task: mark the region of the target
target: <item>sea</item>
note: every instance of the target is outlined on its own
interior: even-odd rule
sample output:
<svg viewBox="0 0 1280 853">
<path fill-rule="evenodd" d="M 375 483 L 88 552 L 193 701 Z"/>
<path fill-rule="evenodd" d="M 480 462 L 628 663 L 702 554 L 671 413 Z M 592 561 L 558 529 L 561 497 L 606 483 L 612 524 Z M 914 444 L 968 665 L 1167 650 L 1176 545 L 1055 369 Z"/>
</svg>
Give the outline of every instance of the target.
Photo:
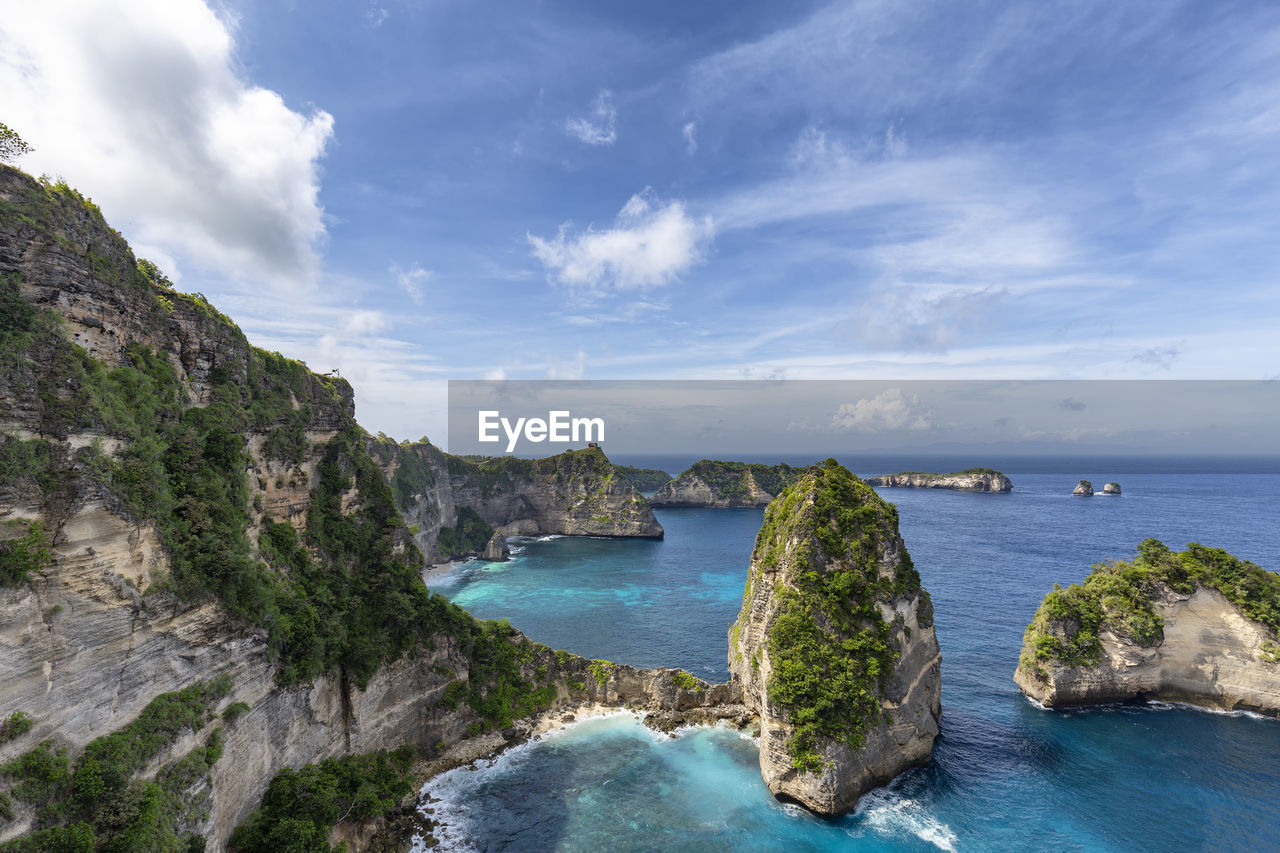
<svg viewBox="0 0 1280 853">
<path fill-rule="evenodd" d="M 840 458 L 860 476 L 906 470 L 952 471 L 980 464 L 1005 471 L 1015 484 L 1007 495 L 902 488 L 877 490 L 898 507 L 901 533 L 934 603 L 942 663 L 942 724 L 931 762 L 864 796 L 854 815 L 823 819 L 773 798 L 760 778 L 756 741 L 726 727 L 687 727 L 667 736 L 648 729 L 630 711 L 592 718 L 427 782 L 422 804 L 443 850 L 512 851 L 964 851 L 1015 850 L 1087 851 L 1280 850 L 1280 721 L 1244 712 L 1211 712 L 1156 702 L 1060 712 L 1043 709 L 1021 695 L 1012 680 L 1025 627 L 1052 584 L 1079 582 L 1098 561 L 1132 556 L 1139 542 L 1151 536 L 1181 550 L 1189 541 L 1219 547 L 1271 569 L 1280 568 L 1280 466 L 1274 458 L 1182 457 Z M 481 618 L 506 618 L 533 639 L 580 654 L 643 666 L 677 666 L 714 681 L 727 679 L 727 632 L 738 611 L 761 509 L 656 509 L 667 536 L 661 541 L 560 537 L 514 540 L 509 563 L 470 561 L 429 579 L 429 585 Z M 1071 490 L 1081 478 L 1122 484 L 1121 496 L 1072 497 Z M 680 473 L 696 456 L 620 458 L 616 461 Z M 755 457 L 746 461 L 810 463 L 811 457 Z"/>
</svg>

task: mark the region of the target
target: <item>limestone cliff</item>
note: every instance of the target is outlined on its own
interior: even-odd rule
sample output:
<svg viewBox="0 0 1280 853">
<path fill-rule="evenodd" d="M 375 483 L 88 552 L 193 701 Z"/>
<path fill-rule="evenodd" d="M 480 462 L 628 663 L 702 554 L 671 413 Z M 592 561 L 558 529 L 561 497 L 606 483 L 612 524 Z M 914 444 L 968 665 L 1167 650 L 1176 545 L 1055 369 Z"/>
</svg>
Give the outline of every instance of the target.
<svg viewBox="0 0 1280 853">
<path fill-rule="evenodd" d="M 250 345 L 237 327 L 200 297 L 176 292 L 153 266 L 139 261 L 91 203 L 71 189 L 0 166 L 0 680 L 0 719 L 31 717 L 31 729 L 0 738 L 0 842 L 22 837 L 30 850 L 75 843 L 134 849 L 174 849 L 204 840 L 216 852 L 255 806 L 275 773 L 332 756 L 411 745 L 425 758 L 446 753 L 461 740 L 498 736 L 520 719 L 591 694 L 583 679 L 591 663 L 530 642 L 502 623 L 480 623 L 421 584 L 423 558 L 395 505 L 394 489 L 366 448 L 373 440 L 355 423 L 350 385 Z M 583 496 L 583 515 L 600 490 L 619 503 L 635 493 L 607 487 L 608 470 L 587 454 L 548 464 L 547 480 L 563 472 Z M 639 675 L 612 699 L 682 707 L 711 701 L 712 690 L 659 690 L 660 675 Z M 629 509 L 638 531 L 652 518 L 642 500 Z"/>
<path fill-rule="evenodd" d="M 949 474 L 910 472 L 864 478 L 865 482 L 872 486 L 898 488 L 927 488 L 982 492 L 1010 492 L 1013 487 L 1012 481 L 1002 473 L 991 469 L 975 468 Z"/>
<path fill-rule="evenodd" d="M 832 459 L 811 469 L 770 503 L 752 555 L 743 607 L 730 633 L 729 662 L 734 681 L 741 683 L 745 704 L 760 716 L 762 775 L 772 792 L 825 815 L 852 812 L 861 794 L 930 759 L 940 717 L 940 654 L 933 626 L 931 603 L 898 533 L 896 509 Z"/>
<path fill-rule="evenodd" d="M 1213 708 L 1250 710 L 1280 716 L 1280 576 L 1217 550 L 1192 543 L 1184 553 L 1174 553 L 1154 539 L 1141 544 L 1137 559 L 1098 565 L 1082 584 L 1049 592 L 1028 628 L 1015 680 L 1024 693 L 1050 708 L 1145 699 L 1181 701 Z"/>
<path fill-rule="evenodd" d="M 765 506 L 783 489 L 798 478 L 802 470 L 783 463 L 775 466 L 727 461 L 701 460 L 659 489 L 650 500 L 651 505 L 659 507 L 732 507 Z"/>
<path fill-rule="evenodd" d="M 397 506 L 415 529 L 414 540 L 432 562 L 445 557 L 438 545 L 440 530 L 457 525 L 461 509 L 470 509 L 504 536 L 577 535 L 649 538 L 662 538 L 664 532 L 643 495 L 622 476 L 599 448 L 574 449 L 546 459 L 531 460 L 508 457 L 457 457 L 440 450 L 427 441 L 397 443 L 384 437 L 369 442 L 370 453 L 379 461 L 392 484 Z"/>
</svg>

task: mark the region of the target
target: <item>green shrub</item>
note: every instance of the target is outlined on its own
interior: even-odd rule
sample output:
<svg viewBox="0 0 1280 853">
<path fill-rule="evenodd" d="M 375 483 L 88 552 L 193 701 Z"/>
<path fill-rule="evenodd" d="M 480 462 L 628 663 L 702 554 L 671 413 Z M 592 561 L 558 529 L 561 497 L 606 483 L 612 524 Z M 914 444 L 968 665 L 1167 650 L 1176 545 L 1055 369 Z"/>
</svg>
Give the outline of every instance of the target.
<svg viewBox="0 0 1280 853">
<path fill-rule="evenodd" d="M 24 534 L 16 538 L 0 542 L 0 585 L 18 585 L 26 582 L 31 574 L 40 572 L 49 565 L 52 559 L 51 544 L 40 521 L 34 521 L 29 523 Z"/>
<path fill-rule="evenodd" d="M 258 809 L 234 831 L 229 841 L 229 848 L 240 853 L 278 853 L 282 851 L 329 853 L 328 838 L 334 826 L 342 820 L 360 821 L 374 817 L 391 809 L 412 790 L 409 771 L 413 758 L 412 748 L 405 747 L 390 753 L 384 750 L 371 754 L 329 759 L 294 770 L 285 768 L 272 779 Z"/>
<path fill-rule="evenodd" d="M 30 715 L 21 711 L 14 711 L 0 725 L 0 744 L 6 743 L 29 732 L 34 727 L 34 721 Z"/>
</svg>

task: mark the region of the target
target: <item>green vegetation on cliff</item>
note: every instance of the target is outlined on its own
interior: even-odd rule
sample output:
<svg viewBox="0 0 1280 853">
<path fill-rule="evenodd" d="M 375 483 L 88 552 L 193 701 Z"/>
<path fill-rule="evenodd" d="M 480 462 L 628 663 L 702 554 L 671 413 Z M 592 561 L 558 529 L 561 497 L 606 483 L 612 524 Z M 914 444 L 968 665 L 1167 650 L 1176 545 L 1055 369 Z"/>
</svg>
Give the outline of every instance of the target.
<svg viewBox="0 0 1280 853">
<path fill-rule="evenodd" d="M 1057 586 L 1047 594 L 1025 632 L 1020 668 L 1043 679 L 1045 662 L 1057 662 L 1074 666 L 1090 666 L 1102 661 L 1103 651 L 1099 635 L 1104 628 L 1145 648 L 1160 644 L 1163 639 L 1163 622 L 1153 606 L 1153 600 L 1168 590 L 1189 596 L 1198 586 L 1218 591 L 1239 608 L 1244 615 L 1280 634 L 1280 575 L 1240 559 L 1223 550 L 1190 543 L 1184 552 L 1174 552 L 1157 539 L 1145 539 L 1138 547 L 1136 557 L 1130 561 L 1110 561 L 1095 565 L 1081 585 Z"/>
<path fill-rule="evenodd" d="M 468 507 L 460 507 L 457 511 L 457 524 L 450 528 L 441 528 L 438 535 L 438 548 L 442 560 L 451 560 L 463 555 L 480 553 L 494 534 L 494 528 L 483 520 L 476 511 Z"/>
<path fill-rule="evenodd" d="M 758 463 L 745 463 L 733 461 L 709 460 L 704 459 L 691 466 L 680 477 L 696 476 L 710 487 L 717 498 L 729 501 L 747 501 L 752 497 L 747 478 L 748 472 L 758 487 L 773 496 L 777 496 L 788 486 L 797 481 L 806 469 L 793 467 L 785 463 L 771 466 Z"/>
<path fill-rule="evenodd" d="M 810 771 L 822 769 L 820 738 L 831 738 L 857 749 L 866 731 L 881 721 L 881 696 L 885 680 L 891 674 L 897 652 L 879 607 L 903 596 L 920 594 L 922 624 L 930 624 L 927 597 L 905 548 L 895 573 L 882 577 L 879 560 L 882 546 L 898 540 L 897 510 L 832 458 L 808 471 L 769 505 L 756 543 L 748 594 L 764 568 L 779 569 L 792 586 L 778 585 L 779 608 L 766 640 L 772 671 L 766 686 L 770 702 L 784 709 L 794 728 L 788 746 L 795 768 Z"/>
<path fill-rule="evenodd" d="M 222 753 L 221 729 L 211 732 L 205 744 L 160 768 L 151 781 L 137 776 L 187 732 L 198 732 L 210 721 L 215 704 L 231 690 L 229 678 L 195 684 L 180 691 L 160 695 L 146 706 L 137 719 L 118 731 L 90 742 L 73 765 L 52 738 L 0 767 L 0 775 L 10 787 L 5 794 L 36 809 L 36 824 L 30 833 L 1 845 L 0 851 L 95 850 L 129 853 L 170 853 L 203 849 L 203 839 L 186 828 L 202 821 L 209 789 L 201 783 Z"/>
<path fill-rule="evenodd" d="M 284 769 L 272 779 L 258 809 L 233 832 L 228 848 L 239 853 L 280 853 L 284 851 L 330 853 L 329 837 L 335 825 L 341 821 L 363 821 L 377 816 L 393 808 L 412 790 L 409 770 L 414 756 L 411 748 L 406 747 L 389 753 L 384 750 L 370 754 L 327 759 L 317 764 L 309 764 L 297 770 Z"/>
<path fill-rule="evenodd" d="M 629 482 L 638 490 L 646 492 L 655 490 L 674 479 L 667 472 L 658 469 L 642 468 L 615 464 L 616 472 Z"/>
</svg>

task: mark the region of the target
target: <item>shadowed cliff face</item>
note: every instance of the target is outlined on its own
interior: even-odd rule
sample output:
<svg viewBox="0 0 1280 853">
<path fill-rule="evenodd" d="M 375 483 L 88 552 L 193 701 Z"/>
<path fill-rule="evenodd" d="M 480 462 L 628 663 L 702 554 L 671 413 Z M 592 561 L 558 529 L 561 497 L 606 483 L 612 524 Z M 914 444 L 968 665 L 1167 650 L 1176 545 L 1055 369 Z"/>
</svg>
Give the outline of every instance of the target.
<svg viewBox="0 0 1280 853">
<path fill-rule="evenodd" d="M 929 759 L 940 716 L 940 655 L 932 622 L 932 606 L 898 534 L 896 511 L 833 459 L 813 468 L 770 504 L 753 553 L 742 611 L 731 630 L 729 660 L 733 678 L 742 685 L 745 703 L 761 717 L 761 773 L 773 793 L 823 814 L 848 814 L 864 792 Z"/>
</svg>

